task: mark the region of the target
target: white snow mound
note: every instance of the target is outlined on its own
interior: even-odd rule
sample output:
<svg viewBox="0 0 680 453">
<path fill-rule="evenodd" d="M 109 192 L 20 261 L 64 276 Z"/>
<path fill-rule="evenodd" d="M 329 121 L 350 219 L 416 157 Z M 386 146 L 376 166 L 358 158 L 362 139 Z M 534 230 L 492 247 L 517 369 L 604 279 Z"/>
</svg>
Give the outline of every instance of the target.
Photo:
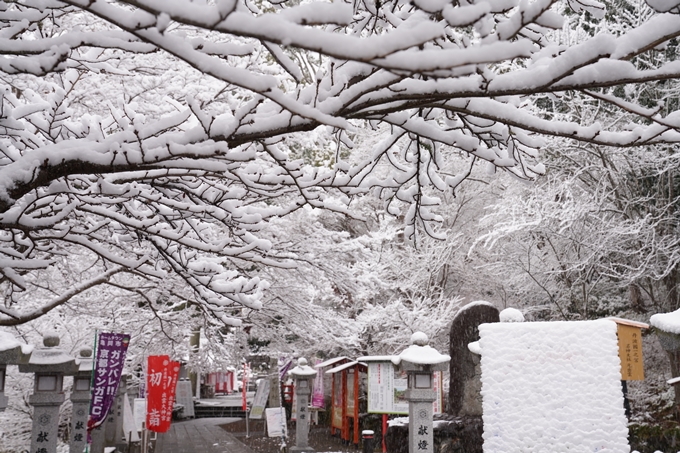
<svg viewBox="0 0 680 453">
<path fill-rule="evenodd" d="M 616 323 L 608 320 L 564 322 L 489 323 L 480 325 L 484 439 L 484 453 L 584 453 L 588 452 L 609 453 L 629 453 L 627 421 L 624 411 Z"/>
</svg>

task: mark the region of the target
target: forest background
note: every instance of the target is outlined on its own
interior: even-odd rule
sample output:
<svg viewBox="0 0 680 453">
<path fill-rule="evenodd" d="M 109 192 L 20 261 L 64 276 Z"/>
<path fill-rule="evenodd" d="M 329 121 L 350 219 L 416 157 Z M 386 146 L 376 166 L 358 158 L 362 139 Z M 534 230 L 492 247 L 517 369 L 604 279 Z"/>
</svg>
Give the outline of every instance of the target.
<svg viewBox="0 0 680 453">
<path fill-rule="evenodd" d="M 143 0 L 0 1 L 0 292 L 0 324 L 17 337 L 37 345 L 43 333 L 57 332 L 70 353 L 92 344 L 95 329 L 132 334 L 128 368 L 134 371 L 149 354 L 162 353 L 185 359 L 196 372 L 236 365 L 248 354 L 286 354 L 319 357 L 390 354 L 403 349 L 412 331 L 424 331 L 439 350 L 447 350 L 449 321 L 461 306 L 478 299 L 522 310 L 528 320 L 577 320 L 615 316 L 647 322 L 651 314 L 680 309 L 679 153 L 678 4 L 671 0 L 634 1 L 396 0 L 385 1 Z M 648 380 L 631 388 L 635 420 L 654 423 L 672 416 L 666 359 L 649 336 L 647 342 Z M 8 380 L 11 406 L 3 417 L 28 428 L 30 377 L 14 373 Z M 22 428 L 3 436 L 8 449 L 21 444 Z M 192 353 L 188 338 L 203 338 L 201 352 Z"/>
</svg>

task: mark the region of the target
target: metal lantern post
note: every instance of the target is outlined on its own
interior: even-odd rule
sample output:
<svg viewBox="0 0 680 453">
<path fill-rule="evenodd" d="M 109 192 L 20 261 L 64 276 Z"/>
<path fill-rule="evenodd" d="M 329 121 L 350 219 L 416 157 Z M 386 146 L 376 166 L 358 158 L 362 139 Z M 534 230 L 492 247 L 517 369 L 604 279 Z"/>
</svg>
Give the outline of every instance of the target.
<svg viewBox="0 0 680 453">
<path fill-rule="evenodd" d="M 289 375 L 295 381 L 296 403 L 296 411 L 297 415 L 296 424 L 296 446 L 291 448 L 291 452 L 308 452 L 315 451 L 308 445 L 309 425 L 310 418 L 308 409 L 310 397 L 314 379 L 317 375 L 317 371 L 307 365 L 307 359 L 300 358 L 296 367 L 289 371 Z"/>
<path fill-rule="evenodd" d="M 78 370 L 74 376 L 73 389 L 70 396 L 72 404 L 72 416 L 71 427 L 70 452 L 82 452 L 87 444 L 87 423 L 89 414 L 90 390 L 92 375 L 92 367 L 93 361 L 91 348 L 82 348 L 77 362 Z"/>
<path fill-rule="evenodd" d="M 19 371 L 26 373 L 35 373 L 34 392 L 29 398 L 29 402 L 33 407 L 33 424 L 31 438 L 31 452 L 40 453 L 56 453 L 59 419 L 59 409 L 65 398 L 63 390 L 63 375 L 73 375 L 78 371 L 75 362 L 75 358 L 70 356 L 59 347 L 60 339 L 55 335 L 45 335 L 43 339 L 43 347 L 35 349 L 27 364 L 19 364 Z"/>
<path fill-rule="evenodd" d="M 408 380 L 408 387 L 405 396 L 409 403 L 409 453 L 433 453 L 433 406 L 436 396 L 433 386 L 433 372 L 444 370 L 450 360 L 449 355 L 443 355 L 428 345 L 429 341 L 428 336 L 421 332 L 415 332 L 411 338 L 411 345 L 392 360 L 402 370 L 407 372 Z"/>
</svg>

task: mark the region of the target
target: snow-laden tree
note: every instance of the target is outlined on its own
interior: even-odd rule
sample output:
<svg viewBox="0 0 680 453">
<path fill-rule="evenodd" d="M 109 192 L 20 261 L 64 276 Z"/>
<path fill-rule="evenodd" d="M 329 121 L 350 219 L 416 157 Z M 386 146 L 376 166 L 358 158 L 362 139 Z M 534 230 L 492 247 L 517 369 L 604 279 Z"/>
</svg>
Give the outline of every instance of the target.
<svg viewBox="0 0 680 453">
<path fill-rule="evenodd" d="M 0 268 L 6 305 L 0 310 L 0 324 L 24 323 L 104 282 L 120 286 L 123 273 L 158 284 L 173 273 L 194 291 L 194 300 L 223 322 L 236 323 L 234 307 L 260 308 L 266 283 L 257 271 L 264 266 L 294 266 L 296 257 L 260 235 L 263 224 L 307 206 L 351 214 L 351 200 L 370 191 L 382 199 L 386 213 L 403 216 L 405 240 L 412 240 L 417 227 L 434 236 L 440 235 L 439 193 L 452 193 L 480 162 L 528 181 L 544 173 L 537 154 L 551 136 L 594 145 L 625 147 L 680 142 L 678 111 L 665 113 L 616 96 L 616 87 L 648 85 L 680 76 L 680 63 L 654 60 L 644 67 L 632 63 L 680 35 L 677 5 L 672 0 L 653 0 L 657 12 L 621 34 L 586 34 L 567 45 L 554 40 L 551 30 L 563 28 L 565 13 L 602 16 L 606 6 L 596 1 L 499 0 L 447 2 L 442 0 L 325 2 L 144 0 L 28 0 L 0 3 L 0 75 L 2 91 L 0 114 Z M 546 118 L 532 108 L 532 97 L 565 93 L 588 95 L 637 118 L 628 128 Z M 38 274 L 55 269 L 70 256 L 89 256 L 87 281 L 64 281 L 50 299 L 25 309 L 20 294 L 42 284 Z M 381 134 L 368 153 L 353 154 L 354 140 L 360 140 L 367 127 Z M 457 156 L 468 169 L 451 173 L 442 161 Z"/>
<path fill-rule="evenodd" d="M 505 278 L 506 291 L 523 304 L 548 308 L 557 316 L 586 318 L 626 313 L 634 317 L 645 311 L 644 304 L 653 304 L 655 310 L 674 310 L 678 305 L 678 236 L 677 231 L 678 203 L 677 184 L 678 158 L 673 146 L 660 145 L 608 148 L 592 143 L 579 143 L 572 140 L 556 140 L 547 147 L 543 156 L 549 174 L 532 187 L 511 191 L 491 209 L 485 221 L 489 231 L 484 240 L 487 245 L 494 244 L 498 270 Z M 587 91 L 537 97 L 536 102 L 547 119 L 575 121 L 584 124 L 602 122 L 614 129 L 627 130 L 642 121 L 635 113 L 635 109 L 615 109 L 602 92 Z M 580 38 L 606 32 L 620 36 L 654 15 L 654 11 L 643 3 L 620 0 L 613 5 L 617 14 L 609 14 L 601 21 L 578 20 L 559 37 L 568 44 Z M 625 102 L 644 106 L 661 117 L 668 117 L 677 107 L 679 87 L 674 79 L 650 85 L 627 85 L 613 88 L 611 92 Z M 632 64 L 642 69 L 677 60 L 678 40 L 674 38 L 664 47 L 633 59 Z"/>
</svg>

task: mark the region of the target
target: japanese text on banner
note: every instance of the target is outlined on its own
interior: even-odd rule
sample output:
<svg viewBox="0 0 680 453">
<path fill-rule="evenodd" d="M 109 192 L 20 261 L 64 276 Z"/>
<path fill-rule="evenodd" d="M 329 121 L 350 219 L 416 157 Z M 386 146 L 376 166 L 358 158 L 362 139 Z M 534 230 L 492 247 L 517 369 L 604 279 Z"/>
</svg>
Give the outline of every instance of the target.
<svg viewBox="0 0 680 453">
<path fill-rule="evenodd" d="M 170 426 L 175 397 L 176 386 L 178 378 L 180 365 L 179 362 L 171 361 L 167 355 L 162 356 L 149 356 L 147 367 L 147 405 L 146 424 L 148 429 L 152 431 L 162 433 L 167 432 Z"/>
<path fill-rule="evenodd" d="M 120 381 L 130 338 L 128 334 L 110 333 L 101 332 L 98 338 L 94 369 L 92 392 L 88 425 L 88 431 L 102 424 L 114 402 Z"/>
</svg>

